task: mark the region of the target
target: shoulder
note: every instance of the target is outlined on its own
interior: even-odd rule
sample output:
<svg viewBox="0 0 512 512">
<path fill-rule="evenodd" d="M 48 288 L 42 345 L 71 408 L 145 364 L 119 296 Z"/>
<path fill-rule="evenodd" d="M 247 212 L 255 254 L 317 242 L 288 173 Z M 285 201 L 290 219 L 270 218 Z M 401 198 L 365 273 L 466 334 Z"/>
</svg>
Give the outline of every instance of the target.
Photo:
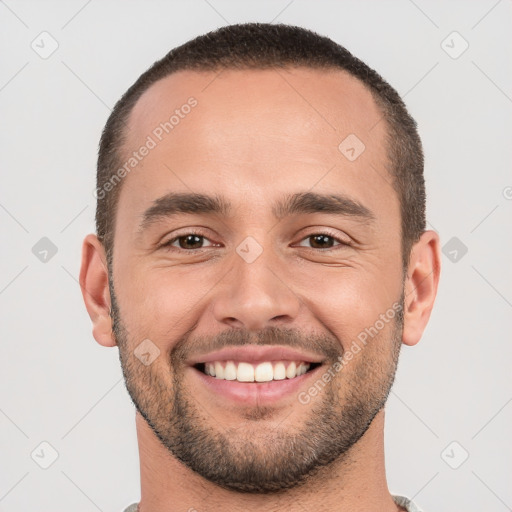
<svg viewBox="0 0 512 512">
<path fill-rule="evenodd" d="M 404 507 L 407 512 L 423 512 L 412 500 L 404 496 L 396 495 L 392 495 L 393 499 L 398 506 Z"/>
</svg>

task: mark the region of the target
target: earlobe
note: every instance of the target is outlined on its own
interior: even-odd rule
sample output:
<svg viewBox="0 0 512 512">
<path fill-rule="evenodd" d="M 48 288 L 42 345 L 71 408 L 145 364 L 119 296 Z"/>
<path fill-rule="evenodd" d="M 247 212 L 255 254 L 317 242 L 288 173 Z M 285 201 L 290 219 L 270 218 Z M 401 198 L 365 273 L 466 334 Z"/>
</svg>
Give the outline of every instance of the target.
<svg viewBox="0 0 512 512">
<path fill-rule="evenodd" d="M 403 344 L 412 346 L 419 342 L 430 317 L 437 292 L 440 274 L 441 258 L 439 235 L 434 231 L 429 230 L 424 232 L 412 248 L 405 285 Z"/>
<path fill-rule="evenodd" d="M 86 308 L 93 324 L 92 332 L 94 337 L 99 344 L 107 347 L 116 346 L 115 338 L 112 331 L 112 321 L 110 315 L 111 301 L 108 283 L 108 271 L 106 260 L 104 247 L 95 234 L 90 234 L 85 237 L 82 248 L 82 258 L 79 281 Z"/>
</svg>

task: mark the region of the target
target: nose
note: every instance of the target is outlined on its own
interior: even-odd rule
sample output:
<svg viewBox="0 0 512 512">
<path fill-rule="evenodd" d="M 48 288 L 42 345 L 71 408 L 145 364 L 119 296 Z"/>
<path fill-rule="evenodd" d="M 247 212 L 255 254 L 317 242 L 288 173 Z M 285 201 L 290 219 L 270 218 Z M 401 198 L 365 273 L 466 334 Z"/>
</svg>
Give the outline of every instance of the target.
<svg viewBox="0 0 512 512">
<path fill-rule="evenodd" d="M 287 325 L 295 323 L 302 302 L 292 289 L 292 283 L 288 282 L 287 275 L 283 270 L 283 262 L 279 262 L 277 258 L 272 255 L 270 250 L 265 249 L 255 261 L 250 262 L 246 261 L 235 252 L 232 271 L 228 273 L 216 288 L 216 294 L 214 298 L 213 313 L 217 322 L 236 328 L 258 331 L 270 326 Z"/>
</svg>

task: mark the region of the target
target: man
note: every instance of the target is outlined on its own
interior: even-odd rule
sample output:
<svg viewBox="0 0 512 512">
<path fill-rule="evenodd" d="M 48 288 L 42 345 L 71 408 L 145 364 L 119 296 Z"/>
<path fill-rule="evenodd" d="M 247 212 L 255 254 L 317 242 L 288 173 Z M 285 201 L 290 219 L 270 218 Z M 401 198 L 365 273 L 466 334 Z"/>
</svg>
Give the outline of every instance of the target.
<svg viewBox="0 0 512 512">
<path fill-rule="evenodd" d="M 283 25 L 249 24 L 224 27 L 176 48 L 146 71 L 116 104 L 101 137 L 97 179 L 97 232 L 84 239 L 80 282 L 97 343 L 118 347 L 127 389 L 135 405 L 141 476 L 141 500 L 125 510 L 142 512 L 199 511 L 419 511 L 407 497 L 392 495 L 387 487 L 384 459 L 384 406 L 394 379 L 401 344 L 415 345 L 421 337 L 433 306 L 440 273 L 439 235 L 425 229 L 425 197 L 422 150 L 415 123 L 396 92 L 379 75 L 334 42 L 304 29 Z"/>
</svg>

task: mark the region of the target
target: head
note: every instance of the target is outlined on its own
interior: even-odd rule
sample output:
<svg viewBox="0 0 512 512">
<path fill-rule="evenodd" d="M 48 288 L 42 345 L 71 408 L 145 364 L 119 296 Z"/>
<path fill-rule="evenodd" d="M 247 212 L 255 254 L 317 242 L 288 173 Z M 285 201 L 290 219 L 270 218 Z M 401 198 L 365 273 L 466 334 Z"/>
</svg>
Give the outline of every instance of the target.
<svg viewBox="0 0 512 512">
<path fill-rule="evenodd" d="M 394 379 L 401 345 L 418 343 L 432 310 L 439 274 L 439 246 L 437 234 L 425 230 L 425 193 L 422 149 L 415 123 L 396 91 L 369 67 L 329 39 L 300 28 L 281 25 L 249 24 L 223 28 L 177 47 L 146 71 L 117 103 L 102 133 L 97 169 L 97 234 L 86 237 L 80 279 L 96 340 L 106 346 L 118 345 L 127 388 L 136 408 L 165 448 L 192 470 L 220 486 L 243 492 L 275 492 L 301 485 L 331 463 L 349 463 L 351 454 L 384 406 Z M 286 380 L 290 390 L 270 397 L 275 381 L 265 385 L 235 383 L 207 375 L 212 352 L 243 349 L 283 349 L 281 357 L 269 352 L 275 375 L 278 356 L 289 370 L 294 350 L 309 372 Z M 225 359 L 220 356 L 220 372 L 227 372 Z"/>
</svg>

